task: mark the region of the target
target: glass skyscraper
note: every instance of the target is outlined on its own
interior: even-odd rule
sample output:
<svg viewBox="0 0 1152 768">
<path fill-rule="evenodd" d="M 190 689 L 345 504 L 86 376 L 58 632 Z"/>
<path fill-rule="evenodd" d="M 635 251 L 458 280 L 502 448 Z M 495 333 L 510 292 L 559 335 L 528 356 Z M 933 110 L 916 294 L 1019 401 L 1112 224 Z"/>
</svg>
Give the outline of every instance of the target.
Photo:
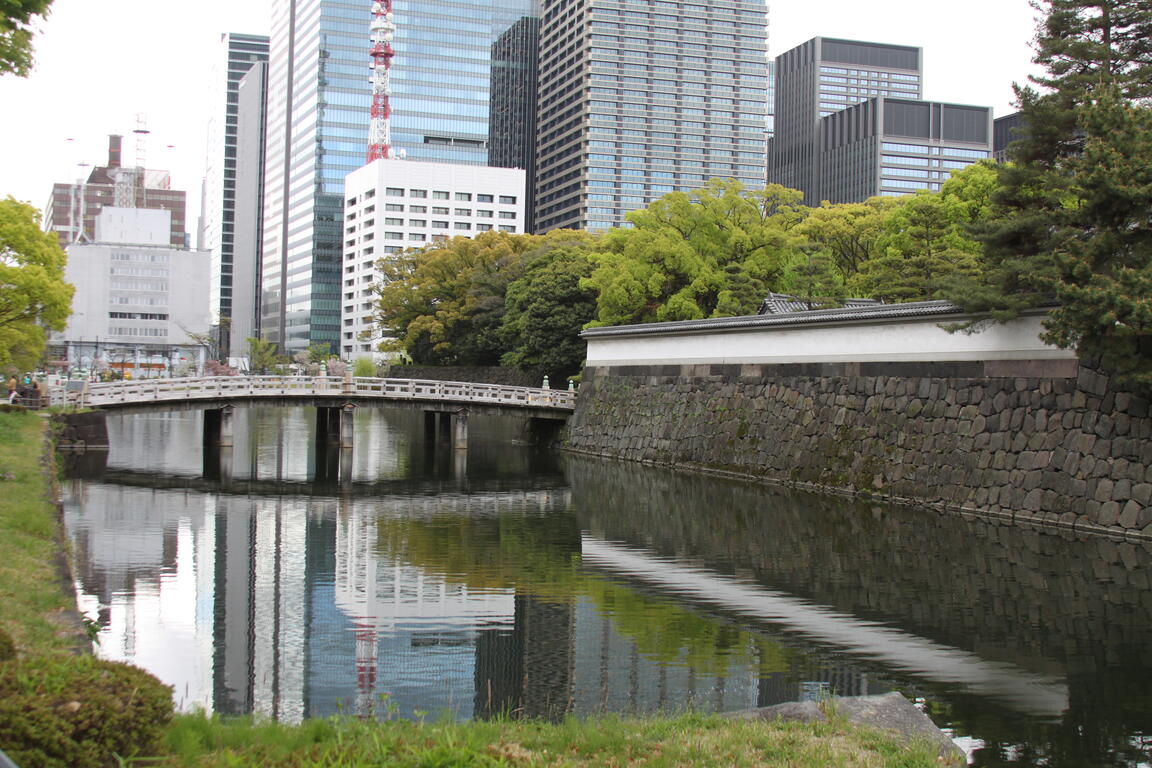
<svg viewBox="0 0 1152 768">
<path fill-rule="evenodd" d="M 748 188 L 764 187 L 768 109 L 767 16 L 766 0 L 544 0 L 540 36 L 537 177 L 535 219 L 537 232 L 561 228 L 601 229 L 622 224 L 626 212 L 642 207 L 670 191 L 697 189 L 714 177 L 739 179 Z"/>
<path fill-rule="evenodd" d="M 214 324 L 219 324 L 222 318 L 232 318 L 236 186 L 238 91 L 240 81 L 256 62 L 267 62 L 269 40 L 264 36 L 228 33 L 221 35 L 221 50 L 213 80 L 214 93 L 212 102 L 217 112 L 208 119 L 208 141 L 200 247 L 212 251 L 210 302 Z M 221 334 L 221 356 L 228 351 L 227 334 Z"/>
<path fill-rule="evenodd" d="M 345 279 L 341 268 L 344 176 L 365 164 L 370 117 L 369 50 L 370 0 L 278 0 L 272 7 L 262 281 L 262 325 L 265 338 L 280 344 L 282 351 L 295 352 L 316 343 L 328 344 L 335 353 L 340 334 L 340 298 Z M 395 0 L 396 54 L 392 66 L 392 136 L 394 149 L 405 153 L 410 161 L 426 160 L 484 164 L 489 162 L 489 98 L 494 44 L 525 17 L 536 17 L 537 0 Z"/>
</svg>

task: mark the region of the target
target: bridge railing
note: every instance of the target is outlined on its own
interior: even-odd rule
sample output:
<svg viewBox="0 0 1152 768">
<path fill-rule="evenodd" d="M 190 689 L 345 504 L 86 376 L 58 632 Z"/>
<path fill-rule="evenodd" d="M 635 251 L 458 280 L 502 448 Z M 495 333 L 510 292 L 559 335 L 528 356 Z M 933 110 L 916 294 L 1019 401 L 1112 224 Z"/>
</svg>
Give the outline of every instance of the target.
<svg viewBox="0 0 1152 768">
<path fill-rule="evenodd" d="M 474 383 L 408 379 L 397 379 L 285 376 L 230 376 L 220 377 L 157 379 L 86 384 L 81 388 L 55 388 L 52 393 L 53 404 L 82 407 L 175 401 L 291 397 L 345 397 L 352 401 L 359 399 L 429 400 L 464 403 L 470 402 L 523 407 L 546 407 L 570 410 L 575 407 L 575 394 L 568 391 Z"/>
</svg>

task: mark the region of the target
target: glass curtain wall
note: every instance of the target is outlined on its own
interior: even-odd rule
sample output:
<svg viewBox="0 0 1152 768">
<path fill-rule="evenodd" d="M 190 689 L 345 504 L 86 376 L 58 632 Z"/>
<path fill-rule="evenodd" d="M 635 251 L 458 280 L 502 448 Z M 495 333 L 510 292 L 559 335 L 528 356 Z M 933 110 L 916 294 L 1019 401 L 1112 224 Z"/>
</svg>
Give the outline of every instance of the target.
<svg viewBox="0 0 1152 768">
<path fill-rule="evenodd" d="M 290 0 L 273 4 L 265 218 L 265 246 L 262 296 L 265 336 L 290 354 L 320 342 L 338 350 L 340 315 L 343 188 L 345 176 L 365 163 L 370 119 L 369 56 L 372 0 Z M 392 131 L 394 148 L 414 160 L 487 164 L 491 44 L 524 16 L 535 16 L 536 0 L 459 1 L 439 0 L 395 0 L 394 13 L 397 29 L 393 66 Z"/>
</svg>

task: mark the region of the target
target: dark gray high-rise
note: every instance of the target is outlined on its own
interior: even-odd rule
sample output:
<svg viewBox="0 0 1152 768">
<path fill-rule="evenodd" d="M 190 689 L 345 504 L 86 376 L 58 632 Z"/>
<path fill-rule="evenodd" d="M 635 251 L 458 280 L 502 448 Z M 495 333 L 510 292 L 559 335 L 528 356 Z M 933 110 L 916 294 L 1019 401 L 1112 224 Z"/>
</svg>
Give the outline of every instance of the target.
<svg viewBox="0 0 1152 768">
<path fill-rule="evenodd" d="M 823 118 L 874 97 L 922 98 L 922 54 L 920 48 L 914 47 L 816 37 L 776 57 L 776 77 L 774 130 L 768 166 L 768 181 L 803 191 L 807 205 L 817 205 L 825 196 L 819 185 L 821 176 L 820 123 Z"/>
<path fill-rule="evenodd" d="M 533 231 L 531 192 L 535 182 L 536 125 L 538 60 L 540 20 L 537 16 L 525 16 L 517 21 L 493 42 L 491 52 L 490 98 L 489 109 L 489 165 L 493 167 L 520 168 L 526 171 L 526 232 Z"/>
<path fill-rule="evenodd" d="M 820 199 L 833 203 L 859 202 L 874 196 L 903 196 L 921 190 L 938 191 L 954 170 L 959 170 L 990 156 L 992 147 L 992 110 L 988 107 L 960 105 L 879 96 L 821 119 L 818 149 Z"/>
</svg>

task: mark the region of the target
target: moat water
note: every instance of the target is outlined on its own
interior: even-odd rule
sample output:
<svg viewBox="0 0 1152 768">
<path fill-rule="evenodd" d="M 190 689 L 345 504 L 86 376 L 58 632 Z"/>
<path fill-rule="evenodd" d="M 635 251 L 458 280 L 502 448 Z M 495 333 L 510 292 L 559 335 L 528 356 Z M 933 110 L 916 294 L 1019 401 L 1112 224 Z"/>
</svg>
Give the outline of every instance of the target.
<svg viewBox="0 0 1152 768">
<path fill-rule="evenodd" d="M 419 413 L 359 409 L 351 456 L 315 438 L 315 410 L 242 408 L 237 411 L 235 448 L 223 454 L 202 448 L 200 413 L 109 415 L 110 453 L 66 454 L 65 521 L 77 557 L 76 586 L 81 609 L 100 624 L 98 654 L 144 666 L 173 687 L 180 707 L 229 714 L 257 713 L 287 721 L 334 715 L 483 718 L 501 714 L 550 718 L 576 714 L 735 710 L 812 697 L 901 691 L 950 733 L 979 766 L 1152 766 L 1152 554 L 1142 545 L 1028 530 L 923 510 L 876 505 L 569 455 L 526 445 L 516 419 L 471 417 L 469 450 L 460 453 L 424 434 Z"/>
</svg>

